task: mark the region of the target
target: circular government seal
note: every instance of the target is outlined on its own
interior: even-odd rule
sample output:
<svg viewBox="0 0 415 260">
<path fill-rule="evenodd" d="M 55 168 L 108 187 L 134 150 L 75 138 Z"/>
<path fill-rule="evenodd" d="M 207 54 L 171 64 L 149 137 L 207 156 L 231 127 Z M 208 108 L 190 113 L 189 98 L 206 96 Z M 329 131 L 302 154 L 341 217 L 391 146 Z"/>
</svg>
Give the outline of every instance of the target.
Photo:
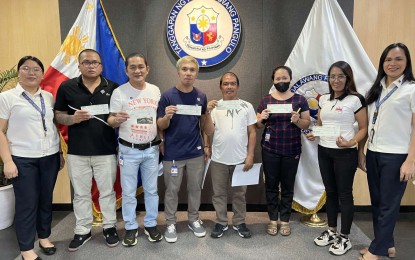
<svg viewBox="0 0 415 260">
<path fill-rule="evenodd" d="M 237 11 L 234 5 L 228 0 L 178 0 L 172 8 L 168 16 L 167 23 L 167 39 L 172 50 L 180 58 L 187 55 L 191 55 L 197 59 L 201 67 L 209 67 L 220 63 L 226 59 L 231 55 L 238 45 L 241 33 L 241 22 Z"/>
</svg>

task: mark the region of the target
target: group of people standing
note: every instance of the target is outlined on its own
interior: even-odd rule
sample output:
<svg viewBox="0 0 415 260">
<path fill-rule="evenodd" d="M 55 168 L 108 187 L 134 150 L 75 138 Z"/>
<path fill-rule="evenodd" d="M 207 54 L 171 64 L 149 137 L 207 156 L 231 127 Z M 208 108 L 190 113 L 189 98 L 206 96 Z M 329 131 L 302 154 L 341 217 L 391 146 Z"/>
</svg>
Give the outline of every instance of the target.
<svg viewBox="0 0 415 260">
<path fill-rule="evenodd" d="M 210 166 L 213 190 L 212 202 L 216 211 L 216 224 L 210 235 L 214 238 L 220 238 L 228 228 L 227 207 L 227 195 L 235 166 L 242 163 L 244 172 L 253 167 L 257 128 L 263 129 L 261 141 L 267 208 L 270 221 L 266 228 L 268 235 L 291 235 L 290 219 L 295 179 L 301 153 L 301 130 L 310 127 L 310 117 L 307 99 L 290 91 L 292 72 L 288 66 L 277 66 L 271 74 L 276 91 L 263 97 L 255 111 L 252 104 L 237 97 L 240 86 L 238 75 L 228 71 L 221 77 L 219 86 L 223 99 L 208 101 L 206 95 L 194 86 L 200 69 L 197 60 L 189 56 L 179 59 L 176 65 L 179 81 L 161 95 L 158 87 L 145 81 L 150 70 L 145 57 L 137 52 L 126 57 L 125 68 L 129 81 L 121 86 L 101 76 L 102 68 L 100 53 L 86 48 L 78 56 L 80 76 L 62 83 L 58 90 L 55 103 L 51 94 L 40 89 L 40 84 L 44 71 L 42 62 L 33 56 L 25 56 L 18 63 L 19 82 L 15 88 L 0 94 L 0 155 L 4 162 L 6 177 L 13 179 L 16 201 L 15 228 L 23 259 L 41 259 L 33 249 L 36 233 L 39 238 L 39 246 L 44 254 L 52 256 L 57 250 L 48 238 L 51 233 L 52 207 L 52 195 L 58 172 L 65 164 L 60 145 L 57 124 L 68 126 L 68 172 L 74 191 L 73 205 L 76 221 L 73 238 L 68 247 L 68 251 L 76 251 L 91 238 L 92 216 L 91 185 L 94 177 L 100 194 L 99 200 L 103 217 L 103 234 L 109 247 L 117 246 L 120 240 L 116 227 L 116 203 L 114 189 L 117 162 L 120 169 L 122 193 L 122 215 L 126 226 L 122 244 L 128 247 L 136 245 L 140 226 L 136 218 L 138 171 L 141 175 L 145 203 L 144 232 L 150 242 L 165 240 L 170 243 L 177 242 L 176 215 L 179 192 L 183 177 L 186 173 L 188 200 L 188 227 L 196 237 L 203 237 L 207 234 L 199 215 L 203 177 L 206 160 L 211 159 Z M 415 111 L 415 86 L 409 50 L 403 43 L 389 45 L 381 56 L 376 80 L 365 98 L 357 92 L 351 67 L 344 60 L 333 63 L 328 71 L 329 92 L 319 98 L 318 126 L 340 126 L 340 136 L 315 137 L 312 133 L 306 136 L 311 141 L 318 141 L 318 161 L 327 197 L 326 205 L 329 228 L 313 240 L 318 247 L 330 245 L 329 252 L 336 255 L 345 254 L 352 247 L 349 237 L 354 208 L 352 186 L 357 166 L 367 172 L 373 215 L 374 239 L 368 249 L 361 250 L 361 259 L 378 259 L 382 256 L 395 256 L 393 232 L 399 211 L 400 202 L 408 180 L 414 177 L 415 144 L 412 133 Z M 232 187 L 232 226 L 239 236 L 248 239 L 252 235 L 246 224 L 246 186 Z M 163 156 L 163 175 L 166 188 L 164 202 L 167 228 L 163 235 L 157 227 L 159 198 L 157 187 L 160 152 Z M 291 113 L 276 113 L 272 108 L 279 105 L 291 106 Z M 341 230 L 337 232 L 337 216 L 340 209 L 341 215 Z M 109 107 L 108 113 L 90 113 L 102 109 L 102 105 Z M 119 128 L 117 140 L 114 128 Z M 228 101 L 239 102 L 226 105 Z"/>
</svg>

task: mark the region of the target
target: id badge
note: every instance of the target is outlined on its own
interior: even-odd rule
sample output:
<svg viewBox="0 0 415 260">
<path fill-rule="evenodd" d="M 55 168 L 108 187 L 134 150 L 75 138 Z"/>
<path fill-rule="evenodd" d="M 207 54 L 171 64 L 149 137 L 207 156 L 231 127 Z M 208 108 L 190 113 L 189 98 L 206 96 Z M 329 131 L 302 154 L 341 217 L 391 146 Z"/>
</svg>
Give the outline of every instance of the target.
<svg viewBox="0 0 415 260">
<path fill-rule="evenodd" d="M 123 157 L 121 154 L 119 157 L 119 165 L 122 166 L 123 166 Z"/>
<path fill-rule="evenodd" d="M 41 148 L 42 151 L 46 151 L 49 150 L 50 146 L 50 143 L 48 139 L 46 138 L 42 138 L 40 142 Z"/>
<path fill-rule="evenodd" d="M 171 176 L 173 177 L 177 177 L 178 175 L 178 169 L 176 165 L 172 165 L 171 168 Z"/>
<path fill-rule="evenodd" d="M 264 137 L 265 142 L 269 142 L 270 138 L 270 135 L 271 133 L 269 129 L 268 128 L 265 134 L 265 139 Z"/>
</svg>

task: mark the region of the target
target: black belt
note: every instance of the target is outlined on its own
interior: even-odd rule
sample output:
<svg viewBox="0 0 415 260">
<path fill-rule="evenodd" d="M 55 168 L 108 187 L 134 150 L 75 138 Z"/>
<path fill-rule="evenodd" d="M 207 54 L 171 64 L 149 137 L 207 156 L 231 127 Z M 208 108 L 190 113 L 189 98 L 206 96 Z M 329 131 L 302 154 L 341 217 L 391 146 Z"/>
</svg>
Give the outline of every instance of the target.
<svg viewBox="0 0 415 260">
<path fill-rule="evenodd" d="M 156 145 L 159 145 L 161 142 L 161 140 L 153 141 L 148 143 L 142 144 L 137 144 L 131 143 L 127 141 L 120 138 L 118 140 L 121 145 L 127 146 L 131 148 L 139 149 L 140 150 L 144 150 Z"/>
</svg>

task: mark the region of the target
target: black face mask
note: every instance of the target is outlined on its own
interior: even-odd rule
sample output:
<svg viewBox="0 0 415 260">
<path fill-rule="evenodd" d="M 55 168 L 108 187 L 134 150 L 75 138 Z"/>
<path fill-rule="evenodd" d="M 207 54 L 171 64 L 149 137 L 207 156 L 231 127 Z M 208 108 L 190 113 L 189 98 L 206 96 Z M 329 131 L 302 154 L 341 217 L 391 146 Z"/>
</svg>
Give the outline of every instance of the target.
<svg viewBox="0 0 415 260">
<path fill-rule="evenodd" d="M 288 90 L 290 83 L 288 82 L 277 82 L 279 83 L 274 83 L 274 87 L 278 90 L 276 91 L 282 92 L 286 92 Z"/>
</svg>

